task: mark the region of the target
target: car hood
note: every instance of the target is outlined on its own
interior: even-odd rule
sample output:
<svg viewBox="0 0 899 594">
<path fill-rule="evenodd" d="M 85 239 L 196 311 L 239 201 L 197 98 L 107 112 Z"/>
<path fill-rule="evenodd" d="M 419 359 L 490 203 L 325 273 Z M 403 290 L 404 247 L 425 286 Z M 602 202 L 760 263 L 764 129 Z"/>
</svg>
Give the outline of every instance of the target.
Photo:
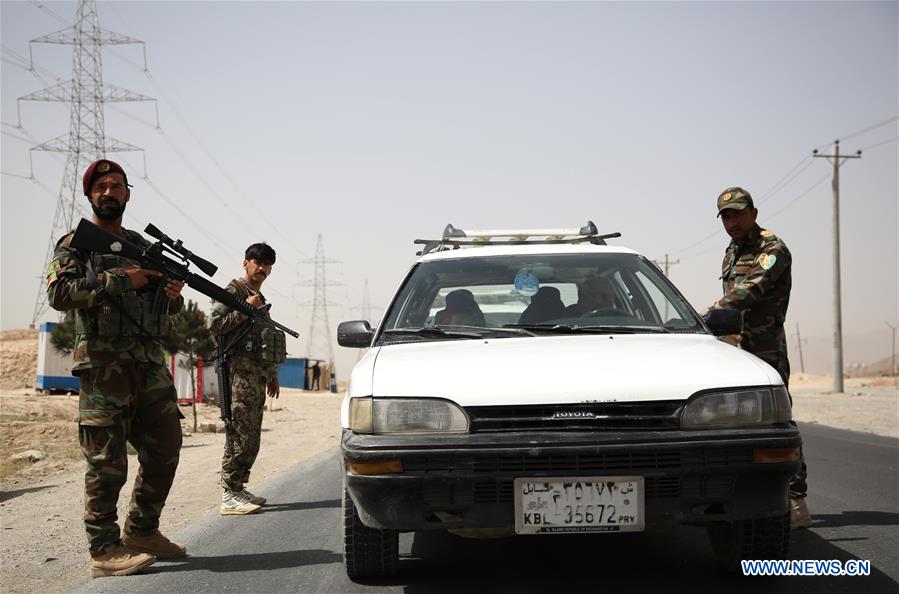
<svg viewBox="0 0 899 594">
<path fill-rule="evenodd" d="M 442 397 L 464 406 L 521 404 L 667 400 L 682 400 L 701 390 L 731 387 L 782 384 L 775 370 L 751 354 L 721 342 L 710 335 L 643 334 L 626 335 L 547 336 L 472 340 L 451 340 L 390 345 L 371 350 L 353 373 L 353 380 L 365 395 L 404 397 Z M 352 389 L 352 396 L 363 395 L 359 389 Z"/>
</svg>

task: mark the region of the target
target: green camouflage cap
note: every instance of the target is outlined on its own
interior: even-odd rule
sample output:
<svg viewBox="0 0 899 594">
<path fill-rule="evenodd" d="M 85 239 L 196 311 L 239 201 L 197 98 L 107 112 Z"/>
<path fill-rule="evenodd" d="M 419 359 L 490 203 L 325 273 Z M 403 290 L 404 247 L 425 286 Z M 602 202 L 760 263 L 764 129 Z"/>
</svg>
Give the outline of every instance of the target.
<svg viewBox="0 0 899 594">
<path fill-rule="evenodd" d="M 726 209 L 742 210 L 748 207 L 754 207 L 753 201 L 749 192 L 739 187 L 731 187 L 724 190 L 719 196 L 717 200 L 718 216 L 720 216 L 722 211 Z"/>
</svg>

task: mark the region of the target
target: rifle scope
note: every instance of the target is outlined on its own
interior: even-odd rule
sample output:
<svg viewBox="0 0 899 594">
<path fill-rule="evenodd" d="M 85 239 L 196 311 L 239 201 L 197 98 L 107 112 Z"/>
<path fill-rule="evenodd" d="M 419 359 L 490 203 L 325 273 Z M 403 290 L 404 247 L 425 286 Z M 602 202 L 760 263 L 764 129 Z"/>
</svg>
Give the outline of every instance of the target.
<svg viewBox="0 0 899 594">
<path fill-rule="evenodd" d="M 181 240 L 173 240 L 162 232 L 162 231 L 150 222 L 145 229 L 146 233 L 159 241 L 194 264 L 208 276 L 213 276 L 217 270 L 217 266 L 210 262 L 194 254 L 190 251 L 184 248 Z"/>
</svg>

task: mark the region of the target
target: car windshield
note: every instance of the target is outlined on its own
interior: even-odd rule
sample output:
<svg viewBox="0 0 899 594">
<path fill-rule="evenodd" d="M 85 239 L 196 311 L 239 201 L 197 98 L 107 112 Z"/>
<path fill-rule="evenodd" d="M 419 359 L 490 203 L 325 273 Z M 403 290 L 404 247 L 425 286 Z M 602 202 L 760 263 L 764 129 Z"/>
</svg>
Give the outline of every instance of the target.
<svg viewBox="0 0 899 594">
<path fill-rule="evenodd" d="M 390 309 L 378 340 L 380 344 L 397 341 L 436 340 L 485 337 L 509 338 L 550 334 L 594 333 L 688 333 L 705 331 L 695 312 L 662 273 L 646 259 L 636 254 L 606 253 L 580 253 L 576 254 L 543 254 L 472 257 L 421 262 L 410 273 Z"/>
</svg>

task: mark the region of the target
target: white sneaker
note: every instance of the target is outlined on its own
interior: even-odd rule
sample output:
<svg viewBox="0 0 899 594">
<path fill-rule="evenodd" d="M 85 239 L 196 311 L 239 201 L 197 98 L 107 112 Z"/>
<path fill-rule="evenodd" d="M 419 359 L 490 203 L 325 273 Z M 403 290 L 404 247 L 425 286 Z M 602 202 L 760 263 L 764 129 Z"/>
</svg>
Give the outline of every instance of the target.
<svg viewBox="0 0 899 594">
<path fill-rule="evenodd" d="M 222 501 L 220 511 L 220 515 L 245 515 L 254 513 L 259 510 L 261 506 L 253 503 L 249 499 L 244 496 L 243 492 L 236 492 L 225 490 L 222 496 Z"/>
<path fill-rule="evenodd" d="M 249 490 L 245 488 L 240 492 L 247 500 L 256 505 L 261 506 L 265 504 L 267 500 L 265 497 L 258 496 L 249 491 Z"/>
</svg>

